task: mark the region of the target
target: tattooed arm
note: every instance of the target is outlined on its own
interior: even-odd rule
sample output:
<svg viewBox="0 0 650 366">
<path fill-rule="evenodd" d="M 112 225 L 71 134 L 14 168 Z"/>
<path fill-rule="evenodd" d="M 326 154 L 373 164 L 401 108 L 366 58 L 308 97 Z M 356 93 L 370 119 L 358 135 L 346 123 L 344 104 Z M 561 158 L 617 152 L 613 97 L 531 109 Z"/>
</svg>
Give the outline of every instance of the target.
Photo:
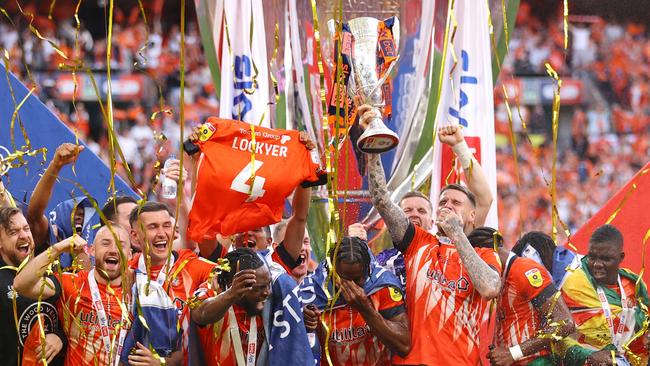
<svg viewBox="0 0 650 366">
<path fill-rule="evenodd" d="M 368 154 L 368 176 L 369 188 L 374 206 L 378 211 L 385 222 L 391 236 L 393 243 L 401 243 L 409 226 L 409 222 L 406 216 L 400 207 L 391 200 L 387 189 L 387 185 L 381 160 L 379 154 Z"/>
<path fill-rule="evenodd" d="M 476 252 L 468 240 L 463 231 L 463 224 L 461 218 L 451 210 L 447 208 L 443 208 L 439 212 L 437 219 L 437 223 L 454 243 L 464 266 L 466 268 L 472 283 L 481 296 L 489 300 L 498 296 L 501 284 L 499 273 L 485 262 Z"/>
</svg>

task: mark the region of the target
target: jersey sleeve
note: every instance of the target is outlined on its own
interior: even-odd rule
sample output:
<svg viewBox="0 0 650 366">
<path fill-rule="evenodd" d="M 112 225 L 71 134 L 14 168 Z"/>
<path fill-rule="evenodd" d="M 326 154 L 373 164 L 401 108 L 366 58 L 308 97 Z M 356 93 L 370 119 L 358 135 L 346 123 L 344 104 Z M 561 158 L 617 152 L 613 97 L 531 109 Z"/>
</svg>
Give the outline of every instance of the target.
<svg viewBox="0 0 650 366">
<path fill-rule="evenodd" d="M 558 291 L 553 284 L 551 276 L 543 266 L 531 260 L 529 261 L 525 261 L 526 265 L 518 266 L 515 271 L 511 271 L 511 275 L 509 276 L 515 284 L 532 304 L 537 308 L 544 304 L 546 300 L 553 296 Z"/>
<path fill-rule="evenodd" d="M 54 285 L 55 289 L 55 297 L 62 302 L 66 302 L 68 298 L 78 293 L 81 289 L 78 288 L 76 279 L 78 275 L 76 274 L 64 272 L 60 274 L 55 274 L 50 277 Z"/>
<path fill-rule="evenodd" d="M 499 276 L 502 272 L 502 265 L 500 261 L 497 253 L 494 249 L 490 248 L 475 248 L 477 253 L 483 261 L 499 273 Z"/>
<path fill-rule="evenodd" d="M 276 263 L 283 267 L 287 273 L 289 273 L 298 266 L 302 264 L 302 261 L 299 257 L 298 260 L 294 260 L 291 256 L 287 251 L 284 245 L 284 242 L 281 242 L 273 252 L 271 255 L 272 260 Z"/>
<path fill-rule="evenodd" d="M 193 294 L 193 299 L 199 303 L 199 304 L 204 301 L 210 298 L 216 296 L 217 292 L 212 285 L 211 281 L 209 280 L 200 284 Z"/>
<path fill-rule="evenodd" d="M 197 257 L 193 262 L 191 266 L 192 270 L 192 276 L 194 283 L 200 284 L 210 280 L 212 272 L 216 265 L 215 263 L 201 257 Z"/>
<path fill-rule="evenodd" d="M 401 289 L 393 287 L 385 287 L 371 295 L 371 299 L 377 311 L 386 319 L 391 319 L 405 312 L 404 298 Z"/>
<path fill-rule="evenodd" d="M 409 256 L 416 252 L 419 248 L 425 245 L 432 244 L 438 245 L 438 240 L 434 235 L 419 227 L 410 222 L 409 221 L 408 226 L 402 241 L 398 243 L 394 243 L 395 248 L 396 248 L 406 256 Z"/>
</svg>

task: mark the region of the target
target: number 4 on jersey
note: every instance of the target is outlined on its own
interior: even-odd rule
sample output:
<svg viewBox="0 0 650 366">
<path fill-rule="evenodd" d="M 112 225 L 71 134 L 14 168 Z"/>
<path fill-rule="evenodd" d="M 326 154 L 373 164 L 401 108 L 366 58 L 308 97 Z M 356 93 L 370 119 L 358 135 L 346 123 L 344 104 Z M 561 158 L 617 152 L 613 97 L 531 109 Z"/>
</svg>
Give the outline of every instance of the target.
<svg viewBox="0 0 650 366">
<path fill-rule="evenodd" d="M 256 173 L 264 163 L 261 161 L 255 161 L 254 168 L 254 173 L 253 170 L 253 163 L 249 162 L 237 175 L 232 182 L 230 188 L 235 191 L 250 195 L 246 202 L 251 202 L 264 195 L 265 191 L 263 188 L 266 180 L 264 177 L 254 176 L 253 187 L 248 184 L 252 175 Z"/>
</svg>

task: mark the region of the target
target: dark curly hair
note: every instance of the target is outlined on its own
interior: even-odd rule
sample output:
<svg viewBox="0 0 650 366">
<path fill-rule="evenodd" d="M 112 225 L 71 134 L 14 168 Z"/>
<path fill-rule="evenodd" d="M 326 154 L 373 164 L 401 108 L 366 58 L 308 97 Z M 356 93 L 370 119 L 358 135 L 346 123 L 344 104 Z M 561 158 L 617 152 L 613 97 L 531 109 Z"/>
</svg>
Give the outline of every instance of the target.
<svg viewBox="0 0 650 366">
<path fill-rule="evenodd" d="M 249 269 L 257 269 L 265 264 L 255 251 L 249 248 L 238 248 L 228 253 L 225 257 L 229 263 L 230 271 L 222 271 L 217 278 L 219 285 L 222 289 L 226 289 L 231 285 L 236 272 Z"/>
<path fill-rule="evenodd" d="M 329 253 L 329 258 L 333 263 L 337 263 L 340 261 L 350 264 L 354 264 L 359 263 L 363 265 L 364 271 L 364 275 L 368 276 L 370 272 L 370 267 L 371 259 L 368 245 L 366 241 L 356 237 L 344 237 L 339 244 L 338 249 L 332 248 Z"/>
<path fill-rule="evenodd" d="M 472 231 L 468 236 L 468 240 L 473 247 L 478 248 L 489 248 L 493 249 L 496 247 L 502 247 L 504 240 L 500 233 L 496 229 L 489 227 L 479 227 Z"/>
</svg>

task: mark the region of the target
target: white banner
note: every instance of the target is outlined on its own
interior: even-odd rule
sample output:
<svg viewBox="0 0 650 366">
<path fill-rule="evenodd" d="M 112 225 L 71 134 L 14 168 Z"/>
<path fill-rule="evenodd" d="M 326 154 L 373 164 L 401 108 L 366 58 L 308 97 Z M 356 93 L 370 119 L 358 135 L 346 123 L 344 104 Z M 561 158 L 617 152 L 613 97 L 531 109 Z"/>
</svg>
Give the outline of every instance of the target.
<svg viewBox="0 0 650 366">
<path fill-rule="evenodd" d="M 490 37 L 489 38 L 487 1 L 461 0 L 455 2 L 454 12 L 458 26 L 455 38 L 448 45 L 440 101 L 436 115 L 437 127 L 453 124 L 463 126 L 463 132 L 467 142 L 486 174 L 494 200 L 485 224 L 493 228 L 498 228 L 496 185 L 496 164 L 494 123 L 493 90 Z M 431 199 L 437 203 L 440 190 L 449 176 L 453 166 L 453 153 L 449 147 L 436 141 L 434 145 Z M 454 66 L 454 53 L 458 63 Z"/>
<path fill-rule="evenodd" d="M 268 63 L 265 32 L 263 4 L 262 0 L 251 0 L 225 1 L 221 0 L 223 7 L 228 28 L 228 32 L 222 31 L 221 72 L 220 117 L 239 120 L 258 125 L 266 112 L 262 126 L 270 127 L 271 116 L 269 110 L 269 86 Z M 253 29 L 252 45 L 250 34 L 251 20 L 254 24 Z M 257 77 L 255 77 L 254 65 L 257 69 Z M 230 53 L 228 42 L 232 50 Z"/>
</svg>

